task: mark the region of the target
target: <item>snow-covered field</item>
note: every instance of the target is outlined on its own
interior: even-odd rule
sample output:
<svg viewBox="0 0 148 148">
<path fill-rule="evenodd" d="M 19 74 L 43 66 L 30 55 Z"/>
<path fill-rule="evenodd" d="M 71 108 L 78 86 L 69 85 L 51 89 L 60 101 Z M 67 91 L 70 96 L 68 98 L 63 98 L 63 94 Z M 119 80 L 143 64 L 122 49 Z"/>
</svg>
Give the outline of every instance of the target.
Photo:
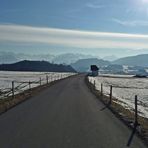
<svg viewBox="0 0 148 148">
<path fill-rule="evenodd" d="M 1 94 L 1 92 L 10 91 L 12 87 L 12 81 L 14 81 L 14 86 L 15 88 L 19 87 L 17 88 L 22 88 L 24 90 L 29 89 L 29 84 L 28 86 L 29 81 L 32 82 L 38 82 L 36 83 L 31 83 L 31 88 L 41 85 L 39 84 L 41 78 L 41 84 L 43 84 L 47 83 L 47 75 L 48 77 L 48 82 L 54 81 L 58 79 L 60 79 L 71 76 L 72 75 L 74 75 L 74 73 L 62 73 L 46 72 L 18 72 L 4 71 L 0 71 L 0 93 Z M 0 94 L 0 98 L 3 96 L 1 95 Z M 24 82 L 24 84 L 21 83 Z M 15 92 L 18 93 L 20 92 Z"/>
<path fill-rule="evenodd" d="M 110 91 L 110 85 L 114 86 L 113 87 L 113 97 L 117 98 L 119 100 L 116 102 L 131 110 L 135 109 L 134 108 L 134 99 L 136 94 L 138 97 L 138 110 L 140 115 L 144 117 L 148 118 L 148 78 L 133 78 L 130 76 L 116 76 L 118 77 L 112 75 L 111 77 L 100 76 L 96 77 L 89 77 L 89 81 L 92 83 L 94 83 L 94 79 L 95 81 L 97 90 L 101 90 L 101 82 L 103 85 L 103 92 L 105 95 L 109 95 Z"/>
</svg>

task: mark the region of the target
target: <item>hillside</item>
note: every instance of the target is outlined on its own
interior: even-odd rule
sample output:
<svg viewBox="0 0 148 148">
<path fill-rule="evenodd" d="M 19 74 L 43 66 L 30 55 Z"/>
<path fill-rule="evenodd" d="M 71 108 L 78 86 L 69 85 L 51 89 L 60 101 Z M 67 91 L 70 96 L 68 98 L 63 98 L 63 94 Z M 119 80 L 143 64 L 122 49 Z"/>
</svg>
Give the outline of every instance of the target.
<svg viewBox="0 0 148 148">
<path fill-rule="evenodd" d="M 54 57 L 53 62 L 57 64 L 64 63 L 69 64 L 74 63 L 79 60 L 81 59 L 96 58 L 95 56 L 82 54 L 79 54 L 75 53 L 77 54 L 71 53 L 66 53 L 68 54 L 63 54 L 55 56 L 55 59 Z"/>
<path fill-rule="evenodd" d="M 18 63 L 8 64 L 1 64 L 0 66 L 0 70 L 13 71 L 37 71 L 44 72 L 42 71 L 51 72 L 75 72 L 75 70 L 70 66 L 59 64 L 61 65 L 56 64 L 52 64 L 48 62 L 44 61 L 31 61 L 23 60 L 25 61 L 16 62 Z"/>
<path fill-rule="evenodd" d="M 137 66 L 148 67 L 148 54 L 144 54 L 142 55 L 133 56 L 122 58 L 121 58 L 112 62 L 114 64 L 126 65 L 131 66 Z"/>
<path fill-rule="evenodd" d="M 106 56 L 101 59 L 109 61 L 114 61 L 118 59 L 115 55 L 109 55 L 111 56 Z"/>
<path fill-rule="evenodd" d="M 79 60 L 76 62 L 70 65 L 77 71 L 80 72 L 85 72 L 89 71 L 90 67 L 90 65 L 97 65 L 98 67 L 108 65 L 111 63 L 108 61 L 107 61 L 100 59 L 95 58 L 91 58 L 89 59 L 83 59 Z"/>
</svg>

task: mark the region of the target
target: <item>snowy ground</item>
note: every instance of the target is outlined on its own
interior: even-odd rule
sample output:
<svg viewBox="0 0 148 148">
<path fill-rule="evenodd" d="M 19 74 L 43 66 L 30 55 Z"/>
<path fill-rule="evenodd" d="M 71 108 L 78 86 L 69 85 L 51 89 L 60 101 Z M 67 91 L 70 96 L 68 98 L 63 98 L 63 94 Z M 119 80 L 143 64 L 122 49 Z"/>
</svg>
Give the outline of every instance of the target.
<svg viewBox="0 0 148 148">
<path fill-rule="evenodd" d="M 110 91 L 110 85 L 114 86 L 113 87 L 113 97 L 117 98 L 118 100 L 117 104 L 118 103 L 131 110 L 135 109 L 134 108 L 134 99 L 136 94 L 138 97 L 138 110 L 141 116 L 148 118 L 148 78 L 133 78 L 130 76 L 120 76 L 118 75 L 117 77 L 112 75 L 111 77 L 100 76 L 96 77 L 89 77 L 89 81 L 92 83 L 94 83 L 94 79 L 95 81 L 97 90 L 101 90 L 101 82 L 103 85 L 103 92 L 105 95 L 109 95 Z"/>
<path fill-rule="evenodd" d="M 40 85 L 39 81 L 40 81 L 41 78 L 41 83 L 43 84 L 47 83 L 47 75 L 48 77 L 48 82 L 55 81 L 55 80 L 64 78 L 75 74 L 73 73 L 62 73 L 46 72 L 18 72 L 4 71 L 0 71 L 0 98 L 2 97 L 1 92 L 6 92 L 11 90 L 12 86 L 12 81 L 14 81 L 14 87 L 20 89 L 20 91 L 22 91 L 28 89 L 29 89 L 29 84 L 28 86 L 29 81 L 32 82 L 37 82 L 39 83 L 31 83 L 31 88 L 35 87 Z M 18 92 L 14 92 L 17 93 L 19 93 L 19 89 Z M 24 84 L 21 83 L 24 82 Z"/>
</svg>

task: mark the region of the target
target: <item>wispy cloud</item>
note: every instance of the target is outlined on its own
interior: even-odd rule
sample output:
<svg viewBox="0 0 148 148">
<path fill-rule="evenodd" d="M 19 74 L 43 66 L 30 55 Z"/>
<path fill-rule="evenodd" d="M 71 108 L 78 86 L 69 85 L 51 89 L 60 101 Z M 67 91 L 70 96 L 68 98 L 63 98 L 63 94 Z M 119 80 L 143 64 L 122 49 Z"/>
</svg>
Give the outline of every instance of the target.
<svg viewBox="0 0 148 148">
<path fill-rule="evenodd" d="M 98 9 L 103 8 L 106 6 L 104 5 L 98 4 L 88 3 L 87 2 L 86 7 L 94 9 Z"/>
<path fill-rule="evenodd" d="M 143 3 L 148 3 L 148 0 L 142 0 Z"/>
<path fill-rule="evenodd" d="M 126 48 L 131 49 L 144 49 L 148 48 L 148 35 L 138 34 L 128 34 L 120 33 L 100 32 L 85 31 L 77 30 L 60 29 L 54 28 L 38 27 L 26 26 L 19 25 L 5 24 L 1 24 L 0 27 L 0 42 L 4 42 L 9 43 L 9 42 L 14 43 L 39 44 L 54 45 L 71 47 L 80 48 L 118 48 L 122 49 Z"/>
<path fill-rule="evenodd" d="M 133 21 L 124 21 L 117 19 L 112 19 L 113 21 L 121 25 L 126 26 L 134 27 L 139 26 L 148 26 L 148 21 L 137 20 Z"/>
</svg>

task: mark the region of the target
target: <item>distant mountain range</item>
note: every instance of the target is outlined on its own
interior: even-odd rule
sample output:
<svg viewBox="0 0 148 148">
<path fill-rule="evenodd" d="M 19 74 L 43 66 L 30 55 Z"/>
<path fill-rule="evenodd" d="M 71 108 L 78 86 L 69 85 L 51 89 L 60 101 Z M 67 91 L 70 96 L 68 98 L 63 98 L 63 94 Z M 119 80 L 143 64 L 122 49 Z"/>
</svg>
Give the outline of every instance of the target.
<svg viewBox="0 0 148 148">
<path fill-rule="evenodd" d="M 32 71 L 47 72 L 76 72 L 72 67 L 68 65 L 64 65 L 60 64 L 61 65 L 56 64 L 52 64 L 48 62 L 44 61 L 31 61 L 23 60 L 25 61 L 16 62 L 18 63 L 8 64 L 1 64 L 0 66 L 0 70 L 11 71 Z"/>
<path fill-rule="evenodd" d="M 8 52 L 0 52 L 0 64 L 3 63 L 13 63 L 19 61 L 14 53 Z"/>
<path fill-rule="evenodd" d="M 81 59 L 97 58 L 98 58 L 100 57 L 89 55 L 80 54 L 66 53 L 68 54 L 63 54 L 55 56 L 55 58 L 53 60 L 54 63 L 61 64 L 59 63 L 69 64 L 73 63 Z"/>
<path fill-rule="evenodd" d="M 81 72 L 85 72 L 90 70 L 90 65 L 97 65 L 99 67 L 107 65 L 111 64 L 109 63 L 111 62 L 100 59 L 95 58 L 92 58 L 88 59 L 83 59 L 79 60 L 76 62 L 71 64 L 71 65 L 76 71 Z"/>
<path fill-rule="evenodd" d="M 81 72 L 85 72 L 90 70 L 90 65 L 97 65 L 101 70 L 105 72 L 116 73 L 128 73 L 130 70 L 130 73 L 134 73 L 137 69 L 138 70 L 142 71 L 142 69 L 147 69 L 148 67 L 148 54 L 144 54 L 135 56 L 126 57 L 118 59 L 113 55 L 105 57 L 102 59 L 101 59 L 97 56 L 86 55 L 82 54 L 76 54 L 70 53 L 58 55 L 44 54 L 37 55 L 23 54 L 22 53 L 18 54 L 13 53 L 9 52 L 0 52 L 0 64 L 9 64 L 17 62 L 24 60 L 39 61 L 43 61 L 41 60 L 47 61 L 53 64 L 54 63 L 56 64 L 71 65 L 76 71 Z"/>
<path fill-rule="evenodd" d="M 16 57 L 19 61 L 24 60 L 40 61 L 42 61 L 42 60 L 51 62 L 55 57 L 54 55 L 48 54 L 39 54 L 31 55 L 33 54 L 28 54 L 18 53 L 20 54 L 15 54 Z"/>
<path fill-rule="evenodd" d="M 52 63 L 61 64 L 67 64 L 67 65 L 75 62 L 79 60 L 80 59 L 94 58 L 98 58 L 100 57 L 90 55 L 78 54 L 69 53 L 57 55 L 47 54 L 27 54 L 21 53 L 17 54 L 12 52 L 0 52 L 0 64 L 8 64 L 24 60 L 40 61 L 45 60 L 43 61 L 48 61 Z"/>
<path fill-rule="evenodd" d="M 112 61 L 114 61 L 118 59 L 116 56 L 112 55 L 111 56 L 107 56 L 103 57 L 103 60 Z"/>
<path fill-rule="evenodd" d="M 0 64 L 8 64 L 21 61 L 23 60 L 40 61 L 44 60 L 45 61 L 49 61 L 50 63 L 61 64 L 65 64 L 70 65 L 71 63 L 75 63 L 80 60 L 83 59 L 101 59 L 97 56 L 87 55 L 83 54 L 79 54 L 69 53 L 57 55 L 47 54 L 34 54 L 36 55 L 29 54 L 25 54 L 21 53 L 17 54 L 12 52 L 0 52 Z M 141 55 L 133 56 L 117 59 L 117 57 L 113 55 L 102 58 L 102 60 L 108 61 L 112 64 L 126 65 L 131 66 L 137 66 L 148 67 L 148 54 L 143 54 Z"/>
<path fill-rule="evenodd" d="M 86 72 L 90 71 L 90 65 L 97 65 L 100 69 L 100 73 L 116 74 L 128 74 L 146 76 L 148 75 L 148 62 L 147 62 L 146 61 L 146 56 L 148 61 L 148 57 L 147 57 L 148 55 L 142 56 L 144 55 L 139 55 L 131 58 L 127 58 L 129 59 L 129 63 L 124 63 L 126 62 L 126 58 L 122 58 L 121 61 L 123 62 L 120 62 L 120 59 L 112 62 L 107 61 L 100 59 L 95 58 L 85 59 L 78 60 L 77 62 L 71 64 L 72 67 L 79 72 Z M 145 62 L 144 60 L 142 64 L 142 62 L 140 62 L 140 58 L 144 58 L 145 56 Z M 136 60 L 137 57 L 139 61 Z M 133 64 L 136 63 L 137 61 L 137 64 Z M 134 58 L 134 62 L 133 60 Z M 138 65 L 140 66 L 137 66 Z"/>
<path fill-rule="evenodd" d="M 54 55 L 46 54 L 38 54 L 34 55 L 28 54 L 19 53 L 19 54 L 11 52 L 0 52 L 0 64 L 8 64 L 24 60 L 40 61 L 42 61 L 42 60 L 51 62 L 55 57 Z"/>
<path fill-rule="evenodd" d="M 114 64 L 126 65 L 131 66 L 137 66 L 148 67 L 148 54 L 141 54 L 143 55 L 132 56 L 118 59 L 112 62 Z"/>
</svg>

